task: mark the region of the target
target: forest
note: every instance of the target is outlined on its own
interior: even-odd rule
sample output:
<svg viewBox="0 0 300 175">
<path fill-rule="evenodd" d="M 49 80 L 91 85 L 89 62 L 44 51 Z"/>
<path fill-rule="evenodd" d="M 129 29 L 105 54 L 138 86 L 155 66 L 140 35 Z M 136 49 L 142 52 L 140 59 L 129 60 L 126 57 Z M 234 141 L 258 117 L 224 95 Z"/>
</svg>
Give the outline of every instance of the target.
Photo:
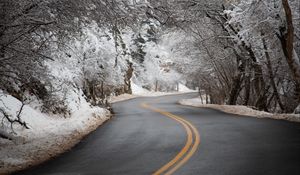
<svg viewBox="0 0 300 175">
<path fill-rule="evenodd" d="M 112 106 L 114 99 L 127 97 L 134 98 L 138 97 L 137 90 L 150 95 L 172 93 L 184 89 L 197 91 L 202 103 L 223 106 L 242 107 L 271 115 L 293 115 L 299 118 L 300 110 L 300 0 L 0 0 L 0 156 L 0 174 L 22 169 L 49 159 L 67 150 L 111 117 L 114 112 Z M 179 121 L 187 130 L 192 143 L 193 138 L 197 139 L 197 130 L 187 123 L 172 114 L 166 113 L 172 118 Z M 134 108 L 132 116 L 139 112 L 136 108 L 148 108 L 158 112 L 145 104 L 138 106 L 129 106 Z M 137 124 L 127 128 L 129 132 L 138 125 L 143 129 L 141 120 L 136 119 Z M 194 141 L 194 151 L 195 152 L 200 142 Z M 164 126 L 152 132 L 169 128 Z M 148 116 L 144 111 L 139 117 Z M 167 114 L 160 110 L 159 114 Z M 159 101 L 167 97 L 162 96 Z M 144 119 L 150 122 L 150 118 Z M 127 133 L 122 131 L 120 135 Z M 221 118 L 225 121 L 230 119 Z M 264 125 L 254 125 L 259 127 Z"/>
<path fill-rule="evenodd" d="M 255 109 L 275 113 L 300 113 L 300 65 L 299 61 L 300 47 L 300 0 L 249 0 L 245 1 L 233 0 L 124 0 L 25 0 L 0 0 L 0 76 L 1 116 L 2 120 L 1 135 L 7 138 L 14 124 L 28 128 L 26 121 L 22 119 L 21 110 L 27 104 L 44 113 L 69 117 L 74 107 L 70 98 L 76 99 L 85 101 L 95 106 L 107 108 L 109 97 L 132 92 L 131 87 L 132 83 L 151 91 L 175 91 L 179 82 L 193 89 L 199 89 L 199 94 L 208 96 L 207 103 L 251 106 Z M 8 95 L 16 98 L 21 104 L 17 113 L 10 113 L 3 98 Z"/>
</svg>

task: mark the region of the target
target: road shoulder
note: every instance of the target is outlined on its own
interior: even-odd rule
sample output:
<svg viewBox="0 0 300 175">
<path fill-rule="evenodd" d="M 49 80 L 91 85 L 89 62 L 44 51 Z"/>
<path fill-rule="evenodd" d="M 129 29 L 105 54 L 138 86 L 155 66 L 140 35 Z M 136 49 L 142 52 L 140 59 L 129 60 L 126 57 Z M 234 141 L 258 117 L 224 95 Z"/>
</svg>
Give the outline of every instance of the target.
<svg viewBox="0 0 300 175">
<path fill-rule="evenodd" d="M 208 108 L 218 110 L 226 113 L 239 115 L 242 116 L 246 116 L 260 118 L 267 118 L 281 120 L 285 120 L 293 122 L 300 122 L 300 115 L 298 114 L 274 114 L 262 111 L 255 110 L 249 107 L 240 105 L 227 105 L 207 104 L 202 104 L 200 98 L 193 98 L 191 99 L 183 99 L 179 101 L 178 100 L 178 104 L 186 106 L 189 106 L 203 108 Z"/>
<path fill-rule="evenodd" d="M 0 150 L 1 157 L 0 166 L 0 174 L 8 174 L 28 168 L 42 163 L 48 160 L 58 156 L 63 153 L 69 150 L 82 140 L 86 136 L 95 130 L 112 116 L 110 114 L 108 111 L 105 113 L 89 113 L 80 121 L 76 125 L 79 127 L 72 127 L 65 132 L 59 133 L 54 133 L 47 135 L 42 136 L 38 138 L 31 139 L 27 139 L 23 142 L 15 143 L 1 139 L 0 142 L 1 149 Z M 61 123 L 63 124 L 56 126 L 63 128 L 68 125 Z"/>
</svg>

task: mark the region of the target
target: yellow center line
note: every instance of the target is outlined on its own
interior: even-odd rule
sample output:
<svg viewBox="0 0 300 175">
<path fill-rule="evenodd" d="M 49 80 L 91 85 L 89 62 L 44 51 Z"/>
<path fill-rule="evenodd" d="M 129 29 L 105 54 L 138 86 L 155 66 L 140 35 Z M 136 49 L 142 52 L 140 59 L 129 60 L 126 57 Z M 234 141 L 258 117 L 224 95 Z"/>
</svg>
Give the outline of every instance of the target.
<svg viewBox="0 0 300 175">
<path fill-rule="evenodd" d="M 144 103 L 140 105 L 145 108 L 149 109 L 162 114 L 170 118 L 175 120 L 181 124 L 185 129 L 187 134 L 187 140 L 185 145 L 177 155 L 170 161 L 154 173 L 153 175 L 159 175 L 163 173 L 164 172 L 169 175 L 173 173 L 190 159 L 197 149 L 200 143 L 200 136 L 196 128 L 188 121 L 180 117 L 170 113 L 154 108 L 150 106 L 145 103 Z M 193 143 L 193 132 L 195 135 L 195 142 L 191 149 L 190 148 Z M 185 157 L 183 156 L 186 155 Z"/>
<path fill-rule="evenodd" d="M 195 140 L 194 144 L 191 149 L 183 159 L 171 169 L 166 173 L 164 174 L 167 175 L 171 175 L 173 173 L 179 168 L 187 162 L 193 155 L 196 151 L 198 147 L 200 144 L 200 135 L 197 129 L 189 122 L 185 120 L 185 121 L 192 129 L 195 135 Z"/>
<path fill-rule="evenodd" d="M 182 156 L 188 151 L 191 146 L 193 141 L 192 138 L 193 138 L 192 136 L 192 132 L 190 128 L 183 122 L 177 119 L 170 116 L 166 113 L 164 114 L 172 118 L 181 123 L 184 127 L 187 133 L 188 137 L 185 145 L 177 155 L 170 161 L 154 173 L 152 174 L 155 175 L 159 175 L 175 164 L 179 159 L 181 159 Z"/>
</svg>

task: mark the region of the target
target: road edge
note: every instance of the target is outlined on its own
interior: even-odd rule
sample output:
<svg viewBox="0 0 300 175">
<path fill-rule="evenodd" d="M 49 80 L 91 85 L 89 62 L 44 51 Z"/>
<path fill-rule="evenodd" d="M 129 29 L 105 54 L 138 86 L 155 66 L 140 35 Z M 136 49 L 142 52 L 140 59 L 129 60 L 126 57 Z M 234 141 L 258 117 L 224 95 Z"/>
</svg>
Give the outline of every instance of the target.
<svg viewBox="0 0 300 175">
<path fill-rule="evenodd" d="M 32 160 L 27 161 L 20 165 L 14 165 L 8 166 L 2 169 L 0 169 L 0 175 L 3 175 L 17 173 L 27 169 L 33 168 L 33 167 L 43 163 L 47 161 L 57 157 L 66 152 L 70 150 L 79 143 L 84 138 L 94 131 L 99 127 L 111 119 L 112 115 L 111 113 L 107 113 L 106 115 L 105 113 L 105 118 L 101 117 L 97 117 L 94 113 L 93 119 L 89 119 L 88 121 L 89 123 L 87 127 L 82 131 L 75 131 L 71 133 L 62 136 L 61 141 L 52 145 L 50 149 L 46 149 L 41 152 L 37 151 L 35 152 L 37 153 L 32 153 L 29 155 L 31 159 Z"/>
<path fill-rule="evenodd" d="M 238 116 L 252 117 L 256 118 L 263 119 L 284 120 L 286 121 L 300 123 L 300 115 L 294 114 L 275 114 L 269 113 L 262 111 L 255 110 L 250 108 L 246 106 L 232 105 L 228 105 L 208 104 L 199 104 L 191 103 L 187 100 L 191 100 L 189 99 L 178 100 L 177 104 L 184 106 L 194 107 L 199 108 L 207 108 L 216 110 L 229 114 L 234 114 Z M 239 107 L 247 108 L 249 110 L 246 112 L 240 111 L 234 108 L 238 108 Z"/>
</svg>

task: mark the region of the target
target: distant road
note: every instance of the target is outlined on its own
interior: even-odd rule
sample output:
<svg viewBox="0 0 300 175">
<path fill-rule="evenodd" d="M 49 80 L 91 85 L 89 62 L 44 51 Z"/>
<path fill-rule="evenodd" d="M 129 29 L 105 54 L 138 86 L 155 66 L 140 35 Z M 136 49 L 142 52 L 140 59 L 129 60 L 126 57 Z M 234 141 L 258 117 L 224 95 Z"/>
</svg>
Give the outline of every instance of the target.
<svg viewBox="0 0 300 175">
<path fill-rule="evenodd" d="M 16 173 L 22 175 L 74 175 L 78 174 L 121 175 L 166 174 L 193 175 L 300 175 L 300 124 L 280 120 L 262 119 L 232 115 L 210 109 L 205 109 L 181 106 L 175 103 L 180 99 L 196 97 L 195 93 L 188 94 L 143 98 L 138 98 L 113 104 L 115 116 L 108 122 L 84 139 L 70 151 L 41 165 L 25 171 Z"/>
</svg>

